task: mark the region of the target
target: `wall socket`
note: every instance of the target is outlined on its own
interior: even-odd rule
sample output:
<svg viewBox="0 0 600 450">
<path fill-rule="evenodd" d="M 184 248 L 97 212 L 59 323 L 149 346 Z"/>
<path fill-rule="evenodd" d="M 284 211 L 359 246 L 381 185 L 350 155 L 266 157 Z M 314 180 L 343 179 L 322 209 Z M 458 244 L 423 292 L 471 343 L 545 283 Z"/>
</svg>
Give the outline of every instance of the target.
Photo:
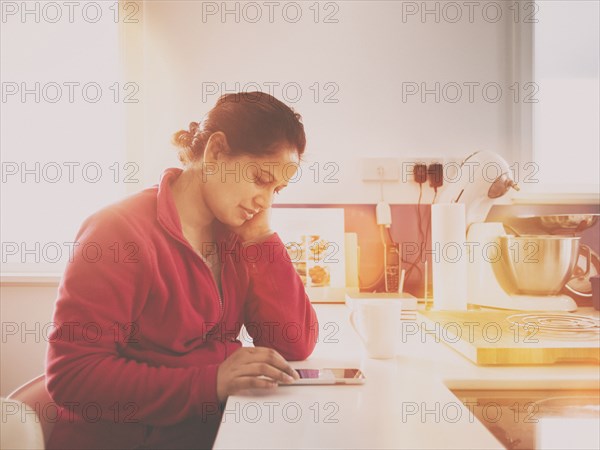
<svg viewBox="0 0 600 450">
<path fill-rule="evenodd" d="M 362 166 L 362 181 L 398 181 L 400 177 L 400 160 L 396 158 L 364 158 L 361 160 Z"/>
<path fill-rule="evenodd" d="M 399 181 L 402 183 L 410 183 L 414 182 L 413 168 L 418 163 L 422 163 L 428 165 L 435 163 L 441 163 L 444 167 L 444 179 L 455 179 L 459 167 L 464 158 L 460 157 L 451 157 L 416 156 L 412 157 L 392 158 L 364 158 L 361 160 L 363 181 Z"/>
<path fill-rule="evenodd" d="M 400 181 L 403 183 L 410 182 L 414 182 L 414 166 L 417 164 L 424 164 L 428 167 L 434 163 L 439 163 L 443 165 L 444 169 L 444 179 L 455 179 L 458 168 L 463 160 L 463 158 L 451 157 L 418 157 L 413 157 L 403 158 L 398 160 L 400 167 Z"/>
</svg>

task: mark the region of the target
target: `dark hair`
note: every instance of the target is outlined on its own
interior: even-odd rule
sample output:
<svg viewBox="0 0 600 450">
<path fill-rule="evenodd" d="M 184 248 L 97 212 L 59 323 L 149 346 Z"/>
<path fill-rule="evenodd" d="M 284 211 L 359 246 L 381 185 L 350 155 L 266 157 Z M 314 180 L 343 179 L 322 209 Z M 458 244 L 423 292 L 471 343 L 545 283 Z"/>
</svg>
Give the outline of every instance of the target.
<svg viewBox="0 0 600 450">
<path fill-rule="evenodd" d="M 247 92 L 243 93 L 227 94 L 220 97 L 213 108 L 206 114 L 200 123 L 191 122 L 188 130 L 181 130 L 173 134 L 172 143 L 179 148 L 179 159 L 184 165 L 202 158 L 207 141 L 212 134 L 219 131 L 225 134 L 232 155 L 246 154 L 264 156 L 276 153 L 280 144 L 287 144 L 295 148 L 300 158 L 305 151 L 306 139 L 301 115 L 271 95 L 261 92 Z"/>
</svg>

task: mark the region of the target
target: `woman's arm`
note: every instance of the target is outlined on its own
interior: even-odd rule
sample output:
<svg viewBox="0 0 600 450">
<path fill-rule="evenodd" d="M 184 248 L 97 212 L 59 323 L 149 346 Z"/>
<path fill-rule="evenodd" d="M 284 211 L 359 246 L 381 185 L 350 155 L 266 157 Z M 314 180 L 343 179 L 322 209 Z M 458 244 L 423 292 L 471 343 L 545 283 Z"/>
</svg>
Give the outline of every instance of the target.
<svg viewBox="0 0 600 450">
<path fill-rule="evenodd" d="M 216 391 L 217 365 L 182 368 L 173 368 L 132 360 L 121 356 L 118 349 L 134 342 L 145 330 L 140 330 L 136 322 L 150 293 L 151 281 L 156 270 L 149 255 L 147 243 L 139 241 L 145 230 L 136 229 L 123 214 L 107 209 L 86 220 L 78 235 L 73 257 L 64 274 L 59 290 L 53 321 L 56 327 L 49 338 L 46 375 L 48 391 L 57 403 L 74 411 L 81 411 L 82 405 L 97 404 L 103 417 L 112 420 L 131 421 L 160 426 L 173 424 L 191 416 L 202 416 L 215 413 L 218 402 Z"/>
<path fill-rule="evenodd" d="M 255 345 L 274 348 L 287 360 L 304 360 L 311 354 L 316 344 L 318 336 L 318 322 L 316 314 L 305 291 L 304 286 L 289 257 L 286 249 L 278 234 L 274 233 L 268 239 L 256 244 L 247 244 L 244 253 L 248 268 L 250 280 L 249 290 L 245 305 L 245 326 Z"/>
</svg>

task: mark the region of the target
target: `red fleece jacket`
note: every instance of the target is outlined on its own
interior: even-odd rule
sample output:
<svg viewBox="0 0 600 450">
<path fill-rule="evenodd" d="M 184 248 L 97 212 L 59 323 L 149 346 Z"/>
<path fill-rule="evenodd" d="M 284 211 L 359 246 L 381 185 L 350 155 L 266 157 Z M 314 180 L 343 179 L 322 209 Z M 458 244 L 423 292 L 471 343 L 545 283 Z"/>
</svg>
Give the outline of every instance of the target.
<svg viewBox="0 0 600 450">
<path fill-rule="evenodd" d="M 144 190 L 89 217 L 79 230 L 73 255 L 60 284 L 53 320 L 55 327 L 49 339 L 46 375 L 47 389 L 60 408 L 47 413 L 56 424 L 49 444 L 49 448 L 198 448 L 211 446 L 218 428 L 220 414 L 216 390 L 217 366 L 242 345 L 236 338 L 243 323 L 256 345 L 274 348 L 289 360 L 306 359 L 314 348 L 318 333 L 317 317 L 277 232 L 262 243 L 242 247 L 237 235 L 218 222 L 215 238 L 222 264 L 222 300 L 209 267 L 184 238 L 169 184 L 182 172 L 178 169 L 166 169 L 159 185 Z"/>
</svg>

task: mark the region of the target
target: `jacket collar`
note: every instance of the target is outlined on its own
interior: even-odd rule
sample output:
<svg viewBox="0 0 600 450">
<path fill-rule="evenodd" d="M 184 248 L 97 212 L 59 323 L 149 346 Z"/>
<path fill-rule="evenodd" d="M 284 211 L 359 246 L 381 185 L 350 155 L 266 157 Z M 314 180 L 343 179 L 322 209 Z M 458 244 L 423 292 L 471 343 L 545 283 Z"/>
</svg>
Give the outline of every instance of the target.
<svg viewBox="0 0 600 450">
<path fill-rule="evenodd" d="M 157 198 L 157 219 L 164 229 L 175 238 L 189 246 L 189 244 L 183 235 L 182 228 L 178 212 L 176 208 L 172 192 L 171 185 L 181 174 L 184 170 L 177 168 L 168 168 L 162 173 L 158 187 Z M 229 229 L 222 223 L 215 219 L 215 239 L 218 245 L 226 244 L 226 248 L 232 248 L 236 243 L 238 239 L 238 235 Z"/>
</svg>

